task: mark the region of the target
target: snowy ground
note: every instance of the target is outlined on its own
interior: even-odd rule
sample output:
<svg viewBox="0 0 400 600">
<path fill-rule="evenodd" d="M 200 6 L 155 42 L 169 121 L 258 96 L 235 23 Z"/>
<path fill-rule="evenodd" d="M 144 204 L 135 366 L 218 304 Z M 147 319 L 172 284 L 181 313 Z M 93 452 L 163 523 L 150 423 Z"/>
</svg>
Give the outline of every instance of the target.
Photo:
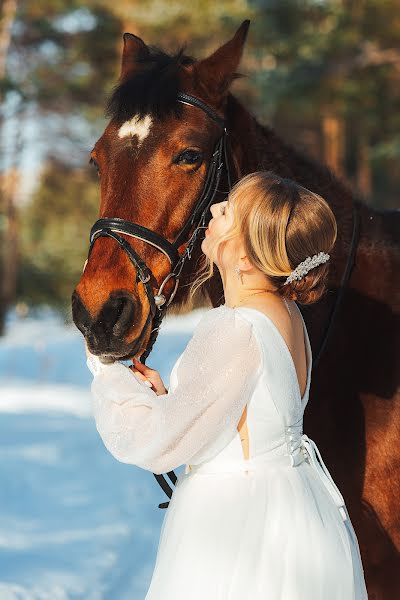
<svg viewBox="0 0 400 600">
<path fill-rule="evenodd" d="M 106 450 L 97 432 L 91 415 L 90 374 L 86 366 L 81 335 L 74 327 L 66 327 L 55 316 L 47 314 L 35 319 L 12 319 L 6 336 L 0 339 L 0 600 L 143 600 L 148 587 L 155 560 L 160 530 L 165 511 L 158 508 L 158 503 L 168 500 L 151 473 L 116 461 Z M 168 387 L 170 370 L 189 339 L 194 327 L 206 309 L 198 309 L 187 315 L 166 317 L 155 346 L 147 362 L 151 367 L 157 369 Z"/>
</svg>

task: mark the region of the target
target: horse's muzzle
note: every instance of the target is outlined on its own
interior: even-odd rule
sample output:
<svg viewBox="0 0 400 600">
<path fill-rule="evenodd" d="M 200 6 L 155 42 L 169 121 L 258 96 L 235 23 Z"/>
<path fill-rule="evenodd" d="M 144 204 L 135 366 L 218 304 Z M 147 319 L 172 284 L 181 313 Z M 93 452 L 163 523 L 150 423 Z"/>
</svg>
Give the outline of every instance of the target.
<svg viewBox="0 0 400 600">
<path fill-rule="evenodd" d="M 140 338 L 129 342 L 125 341 L 127 334 L 132 331 L 137 317 L 140 319 L 141 310 L 136 308 L 136 303 L 129 292 L 121 290 L 112 292 L 109 298 L 95 317 L 92 317 L 75 290 L 72 296 L 72 314 L 74 323 L 84 336 L 91 353 L 101 357 L 106 362 L 133 357 L 139 348 Z"/>
</svg>

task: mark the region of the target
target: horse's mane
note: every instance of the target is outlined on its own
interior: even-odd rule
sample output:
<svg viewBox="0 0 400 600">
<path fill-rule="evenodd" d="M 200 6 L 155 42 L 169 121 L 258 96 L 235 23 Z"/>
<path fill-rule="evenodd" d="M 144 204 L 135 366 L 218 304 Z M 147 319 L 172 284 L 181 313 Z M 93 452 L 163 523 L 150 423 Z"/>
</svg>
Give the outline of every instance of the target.
<svg viewBox="0 0 400 600">
<path fill-rule="evenodd" d="M 182 103 L 177 102 L 177 95 L 180 90 L 180 80 L 179 73 L 182 67 L 196 62 L 194 58 L 184 55 L 185 46 L 181 47 L 175 54 L 170 55 L 155 46 L 148 46 L 148 52 L 136 59 L 137 69 L 129 76 L 118 83 L 114 88 L 107 102 L 106 116 L 121 122 L 131 119 L 135 115 L 142 117 L 148 115 L 162 119 L 173 113 L 179 118 L 181 114 Z"/>
</svg>

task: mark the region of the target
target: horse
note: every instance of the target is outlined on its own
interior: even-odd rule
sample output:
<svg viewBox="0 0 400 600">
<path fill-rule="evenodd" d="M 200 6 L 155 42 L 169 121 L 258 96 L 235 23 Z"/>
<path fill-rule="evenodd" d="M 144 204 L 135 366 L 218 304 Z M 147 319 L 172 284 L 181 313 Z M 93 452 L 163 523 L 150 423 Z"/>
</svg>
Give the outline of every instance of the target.
<svg viewBox="0 0 400 600">
<path fill-rule="evenodd" d="M 211 217 L 209 209 L 212 203 L 224 199 L 233 182 L 254 171 L 270 170 L 296 181 L 326 198 L 338 223 L 337 241 L 331 255 L 327 294 L 317 303 L 300 307 L 308 329 L 314 356 L 310 403 L 304 416 L 305 430 L 316 440 L 335 480 L 343 493 L 358 537 L 370 600 L 393 600 L 400 597 L 400 530 L 398 497 L 400 490 L 398 427 L 400 421 L 399 364 L 399 320 L 400 212 L 374 209 L 353 194 L 345 182 L 324 165 L 282 140 L 272 128 L 260 123 L 231 91 L 241 59 L 250 22 L 245 20 L 234 36 L 205 58 L 198 60 L 185 54 L 183 48 L 171 55 L 130 33 L 124 33 L 120 75 L 107 104 L 108 123 L 89 156 L 100 176 L 101 196 L 99 218 L 91 230 L 89 258 L 72 296 L 73 320 L 86 339 L 89 349 L 105 362 L 139 356 L 143 363 L 151 350 L 162 319 L 172 305 L 179 310 L 188 302 L 188 284 L 198 271 L 202 234 Z M 223 301 L 223 285 L 217 269 L 203 287 L 204 297 L 215 307 Z M 155 476 L 170 498 L 172 493 L 163 476 Z M 176 483 L 173 471 L 167 475 Z"/>
</svg>

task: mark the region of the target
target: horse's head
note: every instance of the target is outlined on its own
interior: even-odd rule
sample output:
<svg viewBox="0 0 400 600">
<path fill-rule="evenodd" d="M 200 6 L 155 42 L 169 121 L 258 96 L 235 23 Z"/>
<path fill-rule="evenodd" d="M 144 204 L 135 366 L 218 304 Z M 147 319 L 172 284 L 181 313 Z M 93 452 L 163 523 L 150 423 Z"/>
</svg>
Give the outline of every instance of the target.
<svg viewBox="0 0 400 600">
<path fill-rule="evenodd" d="M 211 186 L 217 181 L 218 165 L 213 162 L 224 132 L 225 110 L 231 82 L 235 79 L 250 21 L 244 21 L 233 38 L 204 60 L 196 61 L 180 52 L 172 57 L 153 47 L 148 48 L 141 39 L 131 34 L 125 34 L 120 78 L 108 104 L 109 123 L 91 152 L 91 160 L 99 172 L 101 180 L 100 219 L 92 230 L 90 257 L 72 297 L 73 320 L 87 340 L 89 350 L 106 361 L 141 355 L 146 348 L 153 328 L 157 304 L 164 303 L 166 307 L 176 291 L 176 278 L 170 277 L 160 291 L 160 286 L 184 252 L 194 226 L 190 221 L 210 183 L 210 169 L 215 171 Z M 201 101 L 202 106 L 197 106 L 192 97 Z M 189 103 L 185 103 L 185 94 L 189 96 Z"/>
</svg>

